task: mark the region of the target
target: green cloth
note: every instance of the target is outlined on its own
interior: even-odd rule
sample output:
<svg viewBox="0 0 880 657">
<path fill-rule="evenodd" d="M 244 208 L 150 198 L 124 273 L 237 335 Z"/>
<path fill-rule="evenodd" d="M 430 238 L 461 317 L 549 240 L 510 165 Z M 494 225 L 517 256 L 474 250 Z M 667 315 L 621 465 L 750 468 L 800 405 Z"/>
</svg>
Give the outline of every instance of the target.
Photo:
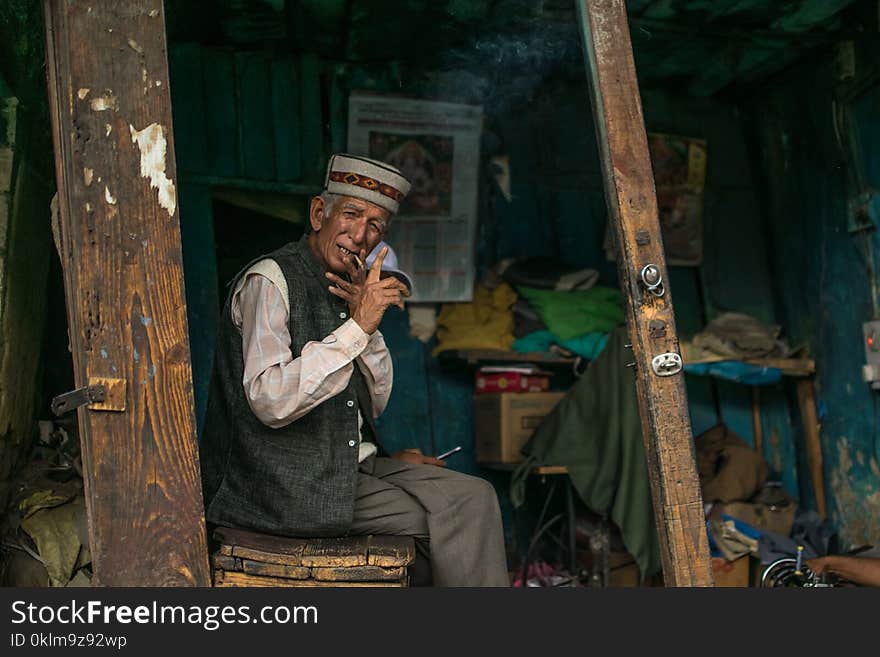
<svg viewBox="0 0 880 657">
<path fill-rule="evenodd" d="M 589 360 L 594 360 L 604 348 L 608 339 L 608 333 L 600 332 L 587 333 L 568 340 L 562 340 L 549 331 L 542 330 L 530 333 L 514 341 L 513 346 L 514 351 L 525 353 L 540 352 L 548 352 L 553 344 L 558 345 Z"/>
<path fill-rule="evenodd" d="M 632 370 L 625 366 L 633 353 L 623 346 L 628 341 L 625 325 L 612 330 L 607 346 L 551 413 L 546 416 L 522 451 L 526 458 L 514 471 L 511 480 L 511 501 L 517 508 L 524 502 L 527 478 L 534 467 L 541 465 L 563 465 L 568 467 L 571 482 L 586 506 L 596 513 L 606 513 L 619 528 L 626 548 L 635 559 L 644 578 L 659 572 L 661 565 L 634 379 Z"/>
<path fill-rule="evenodd" d="M 587 333 L 596 332 L 607 332 L 624 320 L 624 315 L 621 292 L 615 288 L 595 286 L 587 290 L 559 291 L 517 286 L 517 292 L 525 299 L 551 332 L 563 340 L 568 340 Z"/>
</svg>

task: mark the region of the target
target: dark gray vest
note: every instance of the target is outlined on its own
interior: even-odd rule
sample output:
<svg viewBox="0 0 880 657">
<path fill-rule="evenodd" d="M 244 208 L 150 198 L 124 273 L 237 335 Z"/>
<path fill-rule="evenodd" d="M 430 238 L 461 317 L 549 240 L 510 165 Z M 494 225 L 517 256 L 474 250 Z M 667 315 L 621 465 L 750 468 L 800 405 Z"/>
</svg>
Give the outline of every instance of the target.
<svg viewBox="0 0 880 657">
<path fill-rule="evenodd" d="M 265 425 L 250 410 L 242 384 L 244 364 L 241 334 L 231 322 L 231 296 L 248 265 L 233 280 L 222 314 L 206 418 L 200 446 L 200 455 L 207 522 L 290 536 L 329 536 L 346 534 L 352 521 L 358 462 L 358 407 L 363 415 L 365 438 L 376 436 L 368 390 L 357 363 L 347 388 L 294 422 L 275 430 Z M 322 340 L 348 319 L 347 303 L 329 293 L 325 272 L 312 253 L 305 236 L 298 242 L 288 244 L 265 257 L 276 260 L 287 281 L 289 295 L 291 348 L 294 358 L 299 357 L 304 344 Z"/>
</svg>

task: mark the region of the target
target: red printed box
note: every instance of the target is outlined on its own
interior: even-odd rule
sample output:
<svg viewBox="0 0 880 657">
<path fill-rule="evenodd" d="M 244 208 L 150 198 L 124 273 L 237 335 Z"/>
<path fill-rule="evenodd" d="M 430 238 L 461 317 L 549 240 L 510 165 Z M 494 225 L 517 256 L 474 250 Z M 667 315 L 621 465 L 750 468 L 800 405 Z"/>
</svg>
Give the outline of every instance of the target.
<svg viewBox="0 0 880 657">
<path fill-rule="evenodd" d="M 477 394 L 511 392 L 544 392 L 549 390 L 550 376 L 541 374 L 526 374 L 514 371 L 493 372 L 477 371 L 475 385 Z"/>
</svg>

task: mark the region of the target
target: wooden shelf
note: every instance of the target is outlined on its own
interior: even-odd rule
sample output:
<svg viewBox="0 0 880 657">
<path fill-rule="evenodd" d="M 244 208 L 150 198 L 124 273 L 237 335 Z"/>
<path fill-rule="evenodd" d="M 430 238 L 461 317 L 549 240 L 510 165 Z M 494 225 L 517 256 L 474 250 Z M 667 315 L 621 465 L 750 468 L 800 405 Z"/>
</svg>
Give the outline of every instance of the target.
<svg viewBox="0 0 880 657">
<path fill-rule="evenodd" d="M 815 374 L 816 369 L 814 360 L 806 358 L 760 358 L 758 359 L 745 359 L 738 362 L 743 362 L 747 364 L 771 368 L 778 368 L 784 376 L 805 377 Z M 685 365 L 710 363 L 737 360 L 736 359 L 717 357 L 694 360 L 685 360 Z"/>
<path fill-rule="evenodd" d="M 438 358 L 449 360 L 453 359 L 465 361 L 472 365 L 493 362 L 506 362 L 531 363 L 549 366 L 560 365 L 569 366 L 576 363 L 578 357 L 567 357 L 551 352 L 530 352 L 526 353 L 500 350 L 484 349 L 477 350 L 452 350 L 444 351 L 438 354 Z"/>
<path fill-rule="evenodd" d="M 567 466 L 551 465 L 536 466 L 530 470 L 530 474 L 535 475 L 560 475 L 569 473 Z M 513 472 L 520 464 L 518 463 L 484 463 L 477 463 L 481 467 L 492 470 Z"/>
</svg>

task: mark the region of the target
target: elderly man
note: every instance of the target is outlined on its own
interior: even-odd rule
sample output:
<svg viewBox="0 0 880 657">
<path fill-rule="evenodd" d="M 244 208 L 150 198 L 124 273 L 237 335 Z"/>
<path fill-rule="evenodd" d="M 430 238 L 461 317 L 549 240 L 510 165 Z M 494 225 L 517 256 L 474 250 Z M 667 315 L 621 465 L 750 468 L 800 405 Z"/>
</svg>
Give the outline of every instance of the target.
<svg viewBox="0 0 880 657">
<path fill-rule="evenodd" d="M 444 469 L 445 463 L 411 448 L 388 457 L 380 454 L 374 420 L 387 405 L 392 385 L 392 360 L 377 326 L 390 305 L 402 308 L 409 289 L 396 277 L 381 278 L 380 271 L 387 249 L 382 249 L 368 271 L 361 264 L 382 239 L 410 184 L 397 169 L 379 161 L 338 153 L 328 163 L 323 193 L 310 201 L 310 231 L 305 237 L 251 263 L 234 278 L 223 310 L 206 420 L 200 450 L 207 520 L 211 523 L 291 536 L 336 536 L 348 534 L 386 534 L 414 536 L 419 553 L 430 558 L 430 579 L 438 586 L 508 586 L 500 513 L 494 489 L 483 480 Z"/>
</svg>

